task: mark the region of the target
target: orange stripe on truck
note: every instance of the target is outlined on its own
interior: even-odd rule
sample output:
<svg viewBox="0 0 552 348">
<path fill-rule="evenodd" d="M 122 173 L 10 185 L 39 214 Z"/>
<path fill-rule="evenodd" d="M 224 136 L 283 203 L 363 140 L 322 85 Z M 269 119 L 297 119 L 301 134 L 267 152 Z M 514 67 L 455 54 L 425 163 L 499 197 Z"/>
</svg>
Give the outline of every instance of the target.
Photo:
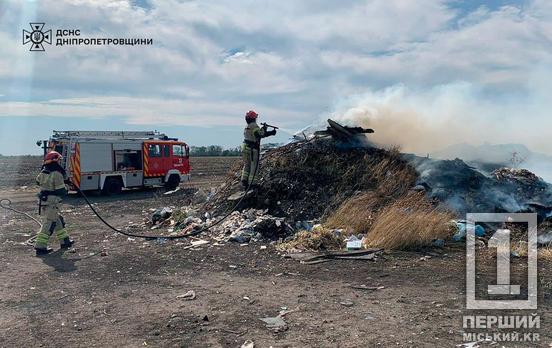
<svg viewBox="0 0 552 348">
<path fill-rule="evenodd" d="M 143 161 L 144 177 L 150 176 L 149 175 L 149 167 L 147 154 L 148 154 L 147 150 L 148 146 L 147 143 L 144 143 L 143 146 Z"/>
<path fill-rule="evenodd" d="M 73 183 L 79 188 L 80 188 L 81 178 L 80 157 L 80 144 L 75 144 L 75 151 L 72 157 L 71 162 L 72 169 L 73 173 Z"/>
</svg>

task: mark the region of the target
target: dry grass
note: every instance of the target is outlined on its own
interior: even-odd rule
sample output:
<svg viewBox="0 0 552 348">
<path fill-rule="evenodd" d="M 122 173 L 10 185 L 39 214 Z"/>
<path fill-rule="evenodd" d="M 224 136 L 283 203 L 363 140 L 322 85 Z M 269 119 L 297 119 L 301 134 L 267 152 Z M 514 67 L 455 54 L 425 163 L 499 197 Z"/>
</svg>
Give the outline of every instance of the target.
<svg viewBox="0 0 552 348">
<path fill-rule="evenodd" d="M 347 234 L 366 234 L 370 229 L 375 220 L 380 209 L 389 202 L 389 197 L 388 197 L 376 192 L 365 192 L 349 199 L 342 204 L 334 213 L 329 216 L 324 225 L 330 228 L 344 228 Z"/>
<path fill-rule="evenodd" d="M 341 249 L 345 246 L 344 237 L 342 236 L 337 236 L 336 233 L 331 230 L 321 227 L 316 227 L 311 232 L 307 231 L 301 231 L 296 234 L 293 240 L 278 245 L 278 249 L 283 251 L 294 250 L 310 250 L 314 251 L 335 250 Z"/>
<path fill-rule="evenodd" d="M 366 247 L 379 247 L 387 249 L 407 249 L 430 244 L 434 239 L 451 237 L 453 230 L 448 222 L 454 217 L 452 213 L 445 211 L 438 210 L 426 199 L 422 193 L 409 193 L 381 210 L 367 236 Z"/>
<path fill-rule="evenodd" d="M 516 253 L 519 257 L 526 257 L 528 254 L 528 245 L 526 241 L 515 241 L 511 242 L 510 250 L 512 253 Z"/>
<path fill-rule="evenodd" d="M 386 156 L 372 166 L 370 175 L 373 177 L 378 184 L 377 189 L 378 193 L 387 196 L 397 198 L 406 194 L 411 187 L 415 184 L 417 178 L 417 174 L 416 170 L 402 159 L 400 149 L 397 145 L 386 151 Z"/>
<path fill-rule="evenodd" d="M 402 159 L 399 147 L 394 147 L 385 151 L 383 156 L 374 157 L 366 155 L 363 160 L 368 164 L 365 173 L 361 178 L 356 179 L 361 182 L 364 181 L 374 182 L 375 186 L 374 190 L 363 192 L 348 199 L 339 206 L 340 207 L 328 216 L 325 222 L 325 226 L 332 228 L 343 228 L 349 234 L 365 234 L 370 230 L 378 215 L 381 209 L 393 200 L 401 197 L 407 194 L 411 187 L 414 186 L 417 176 L 416 170 Z"/>
<path fill-rule="evenodd" d="M 538 251 L 538 258 L 550 261 L 552 261 L 552 245 L 547 245 L 547 246 L 539 248 Z"/>
</svg>

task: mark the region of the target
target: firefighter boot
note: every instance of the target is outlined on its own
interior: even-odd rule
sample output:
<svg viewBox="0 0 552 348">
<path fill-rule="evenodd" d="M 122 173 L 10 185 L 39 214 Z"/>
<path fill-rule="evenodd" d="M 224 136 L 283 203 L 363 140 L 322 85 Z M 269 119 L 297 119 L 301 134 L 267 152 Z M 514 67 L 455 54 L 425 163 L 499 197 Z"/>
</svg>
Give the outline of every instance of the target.
<svg viewBox="0 0 552 348">
<path fill-rule="evenodd" d="M 36 254 L 38 257 L 46 255 L 52 252 L 54 250 L 50 248 L 35 248 Z"/>
<path fill-rule="evenodd" d="M 74 243 L 75 242 L 68 237 L 65 237 L 60 243 L 60 247 L 63 249 L 67 249 L 71 247 Z"/>
</svg>

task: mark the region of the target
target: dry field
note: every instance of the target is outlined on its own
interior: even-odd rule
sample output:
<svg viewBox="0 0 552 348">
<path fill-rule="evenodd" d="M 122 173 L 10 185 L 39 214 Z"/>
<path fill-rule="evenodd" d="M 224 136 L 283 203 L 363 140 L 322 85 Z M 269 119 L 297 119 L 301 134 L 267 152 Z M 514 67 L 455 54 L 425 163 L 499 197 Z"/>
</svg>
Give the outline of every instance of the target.
<svg viewBox="0 0 552 348">
<path fill-rule="evenodd" d="M 77 195 L 71 194 L 65 200 L 62 207 L 72 236 L 76 241 L 74 252 L 57 252 L 39 259 L 24 242 L 36 231 L 36 225 L 24 218 L 0 209 L 0 347 L 239 347 L 248 339 L 257 347 L 453 347 L 462 342 L 462 316 L 493 314 L 487 311 L 468 311 L 465 305 L 465 251 L 462 244 L 438 249 L 387 253 L 377 261 L 339 260 L 310 265 L 283 258 L 272 243 L 255 241 L 246 245 L 211 243 L 190 249 L 190 239 L 163 243 L 126 238 L 109 230 L 95 218 Z M 217 186 L 223 181 L 229 168 L 238 159 L 226 158 L 193 158 L 193 179 L 174 195 L 164 196 L 161 189 L 129 191 L 115 197 L 91 196 L 100 211 L 114 226 L 122 227 L 148 216 L 150 208 L 186 205 L 196 188 Z M 0 198 L 9 197 L 15 207 L 32 214 L 36 213 L 34 178 L 41 159 L 25 158 L 0 158 Z M 541 317 L 541 342 L 534 344 L 521 343 L 496 345 L 508 347 L 547 347 L 552 341 L 550 326 L 552 318 L 552 262 L 542 259 L 539 265 L 539 309 L 523 314 L 538 313 Z M 493 283 L 496 263 L 491 254 L 484 251 L 478 263 L 478 282 Z M 283 316 L 288 328 L 280 332 L 270 331 L 259 318 L 276 316 L 282 310 L 291 312 Z M 526 258 L 512 258 L 512 282 L 521 282 L 526 270 Z M 188 301 L 181 296 L 190 290 L 195 290 L 196 298 Z"/>
<path fill-rule="evenodd" d="M 35 185 L 35 178 L 41 166 L 42 160 L 41 156 L 14 156 L 12 157 L 0 157 L 0 166 L 2 173 L 0 177 L 0 190 L 9 189 L 19 189 L 23 186 L 31 187 Z M 194 187 L 207 186 L 216 186 L 224 181 L 225 177 L 232 165 L 242 160 L 238 157 L 191 157 L 190 161 L 192 168 L 193 183 L 191 183 Z"/>
</svg>

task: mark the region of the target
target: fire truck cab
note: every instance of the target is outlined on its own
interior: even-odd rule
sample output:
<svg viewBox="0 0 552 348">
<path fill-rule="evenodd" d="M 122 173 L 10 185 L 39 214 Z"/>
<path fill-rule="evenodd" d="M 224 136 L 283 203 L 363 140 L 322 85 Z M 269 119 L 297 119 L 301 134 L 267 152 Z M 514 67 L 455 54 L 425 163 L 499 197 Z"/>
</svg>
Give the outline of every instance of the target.
<svg viewBox="0 0 552 348">
<path fill-rule="evenodd" d="M 163 185 L 169 189 L 175 189 L 182 182 L 190 180 L 189 148 L 187 144 L 154 131 L 143 132 L 129 131 L 54 131 L 52 136 L 48 141 L 36 142 L 43 145 L 45 153 L 54 150 L 63 155 L 62 165 L 67 172 L 68 179 L 70 179 L 70 188 L 75 191 L 77 187 L 84 191 L 91 190 L 99 190 L 108 195 L 120 193 L 123 188 L 149 187 Z"/>
</svg>

